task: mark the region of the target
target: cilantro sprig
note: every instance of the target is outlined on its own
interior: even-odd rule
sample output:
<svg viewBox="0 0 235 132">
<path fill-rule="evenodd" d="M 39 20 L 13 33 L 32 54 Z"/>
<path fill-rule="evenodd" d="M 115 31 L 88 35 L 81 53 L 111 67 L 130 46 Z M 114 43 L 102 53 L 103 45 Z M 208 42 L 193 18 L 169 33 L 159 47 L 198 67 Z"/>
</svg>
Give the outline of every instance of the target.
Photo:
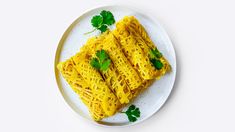
<svg viewBox="0 0 235 132">
<path fill-rule="evenodd" d="M 156 69 L 160 70 L 163 66 L 163 64 L 160 60 L 156 59 L 150 59 L 151 63 L 153 64 Z"/>
<path fill-rule="evenodd" d="M 159 70 L 164 66 L 162 62 L 161 63 L 160 59 L 162 56 L 162 54 L 155 48 L 156 49 L 151 49 L 149 52 L 150 60 L 154 67 L 158 70 Z"/>
<path fill-rule="evenodd" d="M 91 24 L 94 28 L 95 29 L 91 31 L 84 34 L 88 34 L 93 32 L 97 30 L 98 30 L 102 33 L 106 31 L 108 28 L 108 26 L 110 26 L 115 23 L 115 20 L 113 14 L 109 11 L 104 10 L 102 11 L 101 11 L 99 15 L 97 15 L 93 16 L 91 20 Z"/>
<path fill-rule="evenodd" d="M 96 53 L 96 57 L 91 59 L 91 63 L 90 61 L 91 66 L 98 70 L 105 71 L 109 68 L 111 61 L 108 54 L 107 54 L 105 50 L 102 49 L 102 50 L 97 51 Z"/>
<path fill-rule="evenodd" d="M 150 58 L 156 58 L 154 57 L 158 58 L 161 58 L 162 56 L 162 54 L 157 50 L 159 49 L 154 48 L 156 49 L 151 49 L 150 52 Z"/>
<path fill-rule="evenodd" d="M 128 119 L 130 122 L 134 122 L 138 120 L 136 119 L 140 117 L 140 112 L 139 107 L 138 109 L 135 105 L 131 105 L 128 109 L 127 111 L 123 112 L 120 113 L 125 113 L 127 115 Z"/>
</svg>

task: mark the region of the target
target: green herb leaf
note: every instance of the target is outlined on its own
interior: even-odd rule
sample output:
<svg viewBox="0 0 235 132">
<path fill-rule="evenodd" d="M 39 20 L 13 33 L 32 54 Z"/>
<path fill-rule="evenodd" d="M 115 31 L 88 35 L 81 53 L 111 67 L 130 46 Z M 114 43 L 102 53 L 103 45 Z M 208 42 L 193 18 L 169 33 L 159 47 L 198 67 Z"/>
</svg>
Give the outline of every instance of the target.
<svg viewBox="0 0 235 132">
<path fill-rule="evenodd" d="M 100 64 L 98 59 L 96 58 L 92 58 L 91 63 L 90 61 L 91 66 L 97 69 L 100 69 Z"/>
<path fill-rule="evenodd" d="M 113 14 L 109 11 L 107 11 L 103 10 L 100 14 L 103 18 L 103 24 L 111 25 L 115 23 L 115 20 Z"/>
<path fill-rule="evenodd" d="M 127 111 L 130 111 L 135 109 L 137 107 L 135 105 L 131 105 L 128 109 Z"/>
<path fill-rule="evenodd" d="M 101 32 L 102 33 L 104 32 L 109 28 L 105 25 L 103 25 L 99 28 L 98 28 Z"/>
<path fill-rule="evenodd" d="M 163 66 L 163 64 L 160 60 L 160 59 L 162 56 L 162 55 L 157 49 L 156 47 L 155 49 L 151 49 L 149 52 L 150 60 L 155 68 L 158 70 L 160 70 Z"/>
<path fill-rule="evenodd" d="M 135 105 L 131 105 L 126 112 L 123 112 L 121 113 L 125 113 L 127 116 L 130 122 L 135 122 L 137 119 L 138 118 L 140 117 L 140 112 L 139 107 L 138 109 Z"/>
<path fill-rule="evenodd" d="M 102 26 L 103 21 L 103 17 L 99 15 L 94 16 L 91 20 L 91 22 L 93 27 L 98 28 Z"/>
<path fill-rule="evenodd" d="M 158 58 L 161 58 L 162 56 L 162 54 L 155 48 L 156 49 L 151 49 L 149 53 L 150 54 L 150 58 L 156 58 L 154 57 Z"/>
<path fill-rule="evenodd" d="M 108 59 L 107 60 L 103 62 L 100 68 L 101 71 L 105 71 L 109 68 L 111 61 L 112 60 Z"/>
<path fill-rule="evenodd" d="M 158 59 L 150 59 L 150 60 L 156 69 L 160 70 L 163 66 L 163 63 Z"/>
<path fill-rule="evenodd" d="M 131 115 L 127 115 L 130 122 L 134 122 L 137 121 L 137 118 Z"/>
<path fill-rule="evenodd" d="M 153 59 L 155 58 L 155 54 L 153 49 L 152 48 L 149 52 L 150 58 Z"/>
<path fill-rule="evenodd" d="M 105 50 L 102 49 L 102 50 L 96 52 L 96 57 L 98 58 L 92 58 L 91 63 L 90 63 L 92 67 L 96 68 L 98 70 L 104 71 L 108 69 L 111 63 L 111 60 L 109 59 L 109 55 L 107 54 Z"/>
<path fill-rule="evenodd" d="M 108 54 L 105 52 L 106 51 L 102 49 L 102 50 L 96 52 L 96 55 L 99 59 L 101 63 L 104 61 L 104 60 L 109 58 Z"/>
<path fill-rule="evenodd" d="M 92 17 L 91 22 L 92 25 L 95 29 L 89 32 L 83 34 L 86 34 L 84 35 L 94 32 L 96 30 L 98 30 L 102 32 L 100 33 L 106 32 L 104 31 L 108 30 L 108 26 L 109 26 L 115 23 L 115 20 L 113 15 L 110 11 L 106 11 L 104 10 L 99 13 L 101 14 Z"/>
</svg>

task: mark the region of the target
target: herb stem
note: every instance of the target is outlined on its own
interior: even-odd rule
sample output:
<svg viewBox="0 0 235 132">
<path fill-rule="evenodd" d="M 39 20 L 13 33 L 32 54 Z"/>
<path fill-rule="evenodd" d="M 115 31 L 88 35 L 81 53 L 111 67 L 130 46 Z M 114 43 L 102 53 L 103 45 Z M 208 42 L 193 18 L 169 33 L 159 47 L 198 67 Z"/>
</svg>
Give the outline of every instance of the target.
<svg viewBox="0 0 235 132">
<path fill-rule="evenodd" d="M 94 30 L 84 33 L 84 35 L 85 35 L 89 34 L 95 31 L 96 31 L 96 29 L 92 29 Z"/>
</svg>

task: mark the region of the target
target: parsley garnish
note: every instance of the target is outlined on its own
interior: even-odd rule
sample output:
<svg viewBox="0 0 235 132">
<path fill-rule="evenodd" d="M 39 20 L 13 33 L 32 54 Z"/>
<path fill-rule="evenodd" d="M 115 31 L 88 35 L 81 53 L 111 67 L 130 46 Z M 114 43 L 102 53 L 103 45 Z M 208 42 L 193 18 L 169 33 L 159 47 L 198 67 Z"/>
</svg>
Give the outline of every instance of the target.
<svg viewBox="0 0 235 132">
<path fill-rule="evenodd" d="M 162 56 L 162 54 L 155 48 L 156 49 L 151 49 L 150 52 L 150 57 L 151 59 L 156 57 L 157 58 L 161 58 Z"/>
<path fill-rule="evenodd" d="M 91 20 L 91 22 L 93 27 L 97 27 L 97 28 L 102 26 L 103 21 L 103 17 L 99 15 L 94 16 Z"/>
<path fill-rule="evenodd" d="M 101 32 L 101 33 L 105 32 L 108 28 L 108 26 L 107 25 L 103 25 L 99 28 L 98 28 Z"/>
<path fill-rule="evenodd" d="M 90 61 L 91 66 L 97 69 L 100 69 L 100 64 L 98 59 L 96 58 L 92 58 L 91 63 Z"/>
<path fill-rule="evenodd" d="M 163 66 L 163 64 L 160 60 L 160 59 L 162 56 L 162 54 L 155 48 L 156 49 L 151 49 L 149 53 L 150 57 L 150 60 L 154 67 L 158 70 L 160 70 Z"/>
<path fill-rule="evenodd" d="M 100 14 L 103 18 L 103 24 L 111 25 L 115 23 L 115 20 L 113 14 L 109 11 L 107 11 L 103 10 Z"/>
<path fill-rule="evenodd" d="M 90 63 L 92 67 L 93 67 L 98 70 L 105 71 L 108 69 L 111 62 L 111 61 L 108 54 L 105 52 L 106 51 L 102 49 L 102 50 L 96 52 L 96 57 L 98 58 L 92 58 Z"/>
<path fill-rule="evenodd" d="M 109 11 L 104 10 L 99 13 L 101 14 L 92 17 L 91 22 L 92 25 L 95 29 L 89 32 L 88 32 L 84 34 L 88 34 L 94 32 L 96 30 L 102 31 L 100 32 L 102 33 L 104 32 L 109 28 L 107 27 L 115 23 L 115 20 L 113 14 Z"/>
<path fill-rule="evenodd" d="M 150 60 L 156 69 L 160 70 L 163 66 L 162 62 L 160 60 L 156 59 L 150 59 Z"/>
<path fill-rule="evenodd" d="M 135 105 L 131 105 L 126 112 L 122 112 L 120 113 L 125 113 L 127 116 L 130 122 L 135 122 L 137 119 L 138 118 L 140 117 L 140 112 L 139 107 L 138 109 Z"/>
</svg>

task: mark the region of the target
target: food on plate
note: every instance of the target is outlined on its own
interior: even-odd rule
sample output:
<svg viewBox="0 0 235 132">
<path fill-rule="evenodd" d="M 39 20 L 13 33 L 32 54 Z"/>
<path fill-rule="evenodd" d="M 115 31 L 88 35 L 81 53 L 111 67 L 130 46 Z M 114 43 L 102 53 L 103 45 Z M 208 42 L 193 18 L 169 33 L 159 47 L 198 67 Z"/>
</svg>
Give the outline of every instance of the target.
<svg viewBox="0 0 235 132">
<path fill-rule="evenodd" d="M 106 115 L 102 107 L 101 106 L 101 100 L 100 100 L 94 95 L 92 90 L 89 86 L 84 80 L 82 76 L 79 74 L 75 68 L 75 66 L 73 60 L 69 59 L 64 62 L 59 63 L 57 66 L 62 75 L 71 87 L 75 93 L 76 92 L 80 97 L 80 98 L 85 105 L 87 106 L 90 113 L 92 117 L 95 121 L 98 121 L 106 117 Z"/>
<path fill-rule="evenodd" d="M 88 40 L 88 41 L 81 49 L 81 51 L 86 52 L 87 55 L 90 56 L 91 60 L 91 64 L 95 66 L 92 67 L 101 67 L 103 66 L 98 63 L 102 63 L 104 64 L 110 60 L 110 58 L 115 61 L 110 62 L 110 67 L 106 70 L 102 70 L 102 67 L 100 71 L 102 75 L 102 76 L 112 91 L 118 98 L 121 104 L 127 104 L 132 98 L 132 94 L 130 89 L 129 86 L 135 86 L 135 84 L 132 84 L 128 85 L 127 81 L 135 83 L 136 81 L 134 79 L 139 77 L 137 73 L 128 63 L 124 63 L 118 64 L 119 60 L 122 60 L 121 57 L 116 55 L 110 54 L 110 47 L 105 48 L 107 46 L 105 42 L 108 42 L 106 37 L 110 35 L 105 33 L 99 37 L 95 37 Z M 113 50 L 117 50 L 119 49 L 115 49 L 111 47 Z M 93 60 L 96 60 L 100 62 L 96 62 Z M 115 51 L 112 51 L 112 53 L 115 53 Z M 141 82 L 140 78 L 138 82 Z M 129 81 L 131 79 L 134 81 Z M 124 55 L 123 58 L 125 59 Z M 119 59 L 116 58 L 119 57 Z"/>
<path fill-rule="evenodd" d="M 106 115 L 111 116 L 114 114 L 115 114 L 116 110 L 120 107 L 120 103 L 116 96 L 112 93 L 110 89 L 103 79 L 100 73 L 90 65 L 90 61 L 87 55 L 82 52 L 80 52 L 73 56 L 72 59 L 75 64 L 75 67 L 78 72 L 84 79 L 84 80 L 90 87 L 93 93 L 93 95 L 101 101 L 101 105 Z"/>
<path fill-rule="evenodd" d="M 100 14 L 93 17 L 91 23 L 95 30 L 99 30 L 102 34 L 88 39 L 79 52 L 67 60 L 58 64 L 57 67 L 61 74 L 71 87 L 79 96 L 82 101 L 87 107 L 91 116 L 95 121 L 99 121 L 106 117 L 109 117 L 120 111 L 120 109 L 127 105 L 136 97 L 153 83 L 157 79 L 169 72 L 171 68 L 170 65 L 163 55 L 157 48 L 148 35 L 144 28 L 134 16 L 127 16 L 116 23 L 116 28 L 112 31 L 107 28 L 116 22 L 111 12 L 107 11 L 102 11 Z M 125 113 L 130 121 L 133 122 L 137 120 L 140 116 L 140 110 L 135 105 L 131 105 L 127 111 L 120 113 Z"/>
<path fill-rule="evenodd" d="M 162 57 L 164 56 L 159 57 L 159 61 L 156 61 L 160 64 L 155 67 L 156 60 L 150 58 L 150 54 L 152 50 L 153 49 L 158 51 L 142 26 L 135 17 L 131 16 L 131 17 L 127 16 L 115 24 L 117 28 L 113 31 L 115 35 L 119 41 L 124 53 L 132 64 L 133 65 L 135 69 L 139 71 L 141 77 L 145 80 L 153 79 L 156 78 L 160 78 L 160 76 L 164 75 L 166 71 L 170 70 L 170 66 L 166 59 Z"/>
</svg>

